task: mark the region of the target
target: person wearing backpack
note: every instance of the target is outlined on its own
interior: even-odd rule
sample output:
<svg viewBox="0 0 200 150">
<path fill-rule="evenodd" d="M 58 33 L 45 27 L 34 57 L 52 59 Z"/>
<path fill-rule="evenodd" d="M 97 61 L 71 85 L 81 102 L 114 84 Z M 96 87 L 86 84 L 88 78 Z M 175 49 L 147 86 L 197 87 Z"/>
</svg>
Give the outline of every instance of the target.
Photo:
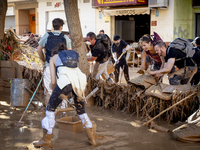
<svg viewBox="0 0 200 150">
<path fill-rule="evenodd" d="M 111 40 L 107 34 L 105 34 L 104 30 L 100 30 L 98 36 L 97 34 L 97 39 L 101 40 L 104 45 L 106 48 L 108 52 L 108 63 L 107 68 L 109 68 L 112 64 L 113 66 L 114 60 L 111 53 L 111 42 L 112 44 Z M 110 73 L 109 75 L 113 80 L 114 75 L 113 77 L 113 73 Z M 106 78 L 102 75 L 101 77 L 104 79 Z"/>
<path fill-rule="evenodd" d="M 87 40 L 89 44 L 90 42 L 90 47 L 92 55 L 92 57 L 87 57 L 87 60 L 91 62 L 95 61 L 97 63 L 95 63 L 92 76 L 96 79 L 99 79 L 101 75 L 103 75 L 105 79 L 111 82 L 112 82 L 112 80 L 109 76 L 107 72 L 108 56 L 108 51 L 105 45 L 101 39 L 97 39 L 97 38 L 95 34 L 96 33 L 90 32 L 87 35 Z"/>
<path fill-rule="evenodd" d="M 124 54 L 118 61 L 118 59 L 122 53 L 130 49 L 130 46 L 122 39 L 121 39 L 119 35 L 114 35 L 115 36 L 113 38 L 114 42 L 111 47 L 112 54 L 115 61 L 115 69 L 114 73 L 115 77 L 115 82 L 116 84 L 119 80 L 120 66 L 123 69 L 124 75 L 126 82 L 128 82 L 130 78 L 129 79 L 129 74 L 128 67 L 125 56 Z"/>
<path fill-rule="evenodd" d="M 196 65 L 191 57 L 194 56 L 191 54 L 189 55 L 190 57 L 187 57 L 189 50 L 188 51 L 188 53 L 185 53 L 182 47 L 180 47 L 181 43 L 185 48 L 185 49 L 190 49 L 191 52 L 193 46 L 188 43 L 190 42 L 184 39 L 180 38 L 178 39 L 178 43 L 176 39 L 172 42 L 170 43 L 168 49 L 163 41 L 160 41 L 156 42 L 154 47 L 156 52 L 159 56 L 164 56 L 165 58 L 165 64 L 164 68 L 161 69 L 156 71 L 149 71 L 149 74 L 154 75 L 160 74 L 164 74 L 168 73 L 169 84 L 174 85 L 186 84 L 190 82 L 194 74 L 196 73 L 197 69 Z"/>
<path fill-rule="evenodd" d="M 50 74 L 49 61 L 51 56 L 52 50 L 52 49 L 56 48 L 59 44 L 59 43 L 63 43 L 67 45 L 67 49 L 71 49 L 71 44 L 70 39 L 61 32 L 64 24 L 64 22 L 63 20 L 59 18 L 55 18 L 52 22 L 53 27 L 54 31 L 46 33 L 40 40 L 38 44 L 39 44 L 37 51 L 41 59 L 45 62 L 45 66 L 43 75 L 44 89 L 45 101 L 47 105 L 50 96 L 52 92 L 52 90 L 50 86 L 51 81 L 50 80 Z M 46 51 L 44 55 L 42 50 L 44 47 Z"/>
<path fill-rule="evenodd" d="M 192 86 L 193 85 L 197 85 L 199 83 L 200 77 L 200 39 L 198 36 L 196 39 L 195 37 L 193 44 L 194 42 L 195 48 L 194 46 L 195 53 L 193 57 L 193 59 L 197 65 L 198 69 L 197 67 L 197 72 L 193 77 L 191 81 Z"/>
<path fill-rule="evenodd" d="M 64 43 L 60 44 L 58 50 L 58 54 L 56 54 L 51 58 L 49 63 L 50 63 L 51 86 L 53 90 L 52 94 L 46 107 L 46 117 L 41 121 L 43 129 L 43 137 L 37 142 L 33 143 L 33 144 L 36 148 L 45 146 L 52 147 L 52 135 L 53 129 L 55 125 L 55 111 L 58 106 L 62 101 L 61 94 L 67 95 L 72 92 L 74 100 L 74 105 L 75 105 L 78 116 L 81 120 L 84 128 L 87 134 L 89 141 L 91 145 L 95 146 L 97 145 L 95 139 L 96 128 L 96 124 L 94 122 L 92 123 L 87 114 L 85 111 L 85 105 L 84 107 L 85 97 L 85 90 L 87 83 L 86 79 L 86 75 L 83 73 L 81 71 L 78 67 L 79 54 L 76 51 L 72 50 L 66 50 Z M 58 76 L 57 80 L 56 76 Z"/>
</svg>

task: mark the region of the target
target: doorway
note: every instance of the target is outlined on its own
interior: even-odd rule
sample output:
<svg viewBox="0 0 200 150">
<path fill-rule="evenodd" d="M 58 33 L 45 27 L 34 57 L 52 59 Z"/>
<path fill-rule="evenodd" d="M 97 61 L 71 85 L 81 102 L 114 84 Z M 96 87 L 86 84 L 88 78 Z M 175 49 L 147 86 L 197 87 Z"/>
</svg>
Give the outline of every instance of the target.
<svg viewBox="0 0 200 150">
<path fill-rule="evenodd" d="M 125 16 L 115 16 L 115 34 L 121 35 L 119 36 L 128 43 L 138 42 L 141 37 L 145 34 L 150 34 L 150 15 L 130 15 Z"/>
<path fill-rule="evenodd" d="M 200 36 L 200 13 L 196 13 L 196 18 L 195 23 L 196 21 L 195 28 L 195 37 Z"/>
<path fill-rule="evenodd" d="M 30 14 L 30 32 L 34 34 L 36 34 L 36 27 L 35 18 L 35 14 Z"/>
</svg>

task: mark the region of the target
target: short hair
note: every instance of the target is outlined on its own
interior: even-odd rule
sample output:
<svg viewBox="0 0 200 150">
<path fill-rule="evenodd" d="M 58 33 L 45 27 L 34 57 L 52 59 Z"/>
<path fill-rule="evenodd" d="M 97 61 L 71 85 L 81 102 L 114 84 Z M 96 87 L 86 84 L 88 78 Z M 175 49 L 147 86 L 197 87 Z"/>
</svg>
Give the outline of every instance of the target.
<svg viewBox="0 0 200 150">
<path fill-rule="evenodd" d="M 104 34 L 104 30 L 103 29 L 98 32 L 103 32 Z"/>
<path fill-rule="evenodd" d="M 142 52 L 143 51 L 142 46 L 143 45 L 139 44 L 135 47 L 135 51 L 140 52 Z"/>
<path fill-rule="evenodd" d="M 196 40 L 196 45 L 200 45 L 200 39 L 199 36 Z"/>
<path fill-rule="evenodd" d="M 166 45 L 165 42 L 161 41 L 157 41 L 154 46 L 159 46 L 161 49 L 161 47 L 165 47 L 166 49 Z"/>
<path fill-rule="evenodd" d="M 64 21 L 63 20 L 59 18 L 55 18 L 52 22 L 52 23 L 54 30 L 59 30 L 61 26 L 65 25 L 64 24 Z"/>
<path fill-rule="evenodd" d="M 118 35 L 114 35 L 114 38 L 113 36 L 114 41 L 116 41 L 120 39 L 120 36 Z"/>
<path fill-rule="evenodd" d="M 90 32 L 86 35 L 89 36 L 91 40 L 94 39 L 96 40 L 96 36 L 94 32 Z"/>
</svg>

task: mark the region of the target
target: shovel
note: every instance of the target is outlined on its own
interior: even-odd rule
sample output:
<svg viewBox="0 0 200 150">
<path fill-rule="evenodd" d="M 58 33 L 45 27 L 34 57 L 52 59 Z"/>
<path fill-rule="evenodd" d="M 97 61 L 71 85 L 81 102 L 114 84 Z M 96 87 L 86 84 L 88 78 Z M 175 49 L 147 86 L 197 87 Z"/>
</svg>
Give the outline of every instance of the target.
<svg viewBox="0 0 200 150">
<path fill-rule="evenodd" d="M 107 72 L 110 72 L 108 74 L 112 73 L 115 69 L 115 67 L 116 63 L 112 64 L 110 64 L 108 70 L 107 68 Z M 121 58 L 126 52 L 125 50 L 118 58 L 117 60 L 119 61 Z"/>
</svg>

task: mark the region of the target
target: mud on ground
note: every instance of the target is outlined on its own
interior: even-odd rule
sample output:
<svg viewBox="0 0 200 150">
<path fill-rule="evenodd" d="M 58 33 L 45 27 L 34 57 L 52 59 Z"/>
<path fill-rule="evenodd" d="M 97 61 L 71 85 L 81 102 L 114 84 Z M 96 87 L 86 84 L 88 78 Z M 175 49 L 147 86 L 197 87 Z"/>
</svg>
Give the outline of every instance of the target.
<svg viewBox="0 0 200 150">
<path fill-rule="evenodd" d="M 88 114 L 91 120 L 97 122 L 97 136 L 96 134 L 97 147 L 90 146 L 87 142 L 87 137 L 85 132 L 76 133 L 72 133 L 59 130 L 57 122 L 53 133 L 53 146 L 52 150 L 78 150 L 76 149 L 84 150 L 88 149 L 95 150 L 102 150 L 106 149 L 113 150 L 176 150 L 196 150 L 200 149 L 200 143 L 184 143 L 176 141 L 172 138 L 171 133 L 165 133 L 156 131 L 147 127 L 142 126 L 142 120 L 134 115 L 133 114 L 130 118 L 130 114 L 124 113 L 118 110 L 106 109 L 99 107 L 91 106 L 93 107 L 86 107 L 86 111 Z M 23 119 L 26 124 L 27 125 L 21 128 L 13 127 L 10 124 L 14 121 L 18 121 L 23 113 L 25 108 L 19 108 L 13 109 L 10 105 L 10 92 L 0 91 L 0 142 L 0 149 L 5 150 L 23 150 L 27 149 L 34 150 L 38 150 L 32 146 L 32 142 L 40 139 L 42 135 L 41 121 L 44 116 L 45 109 L 41 108 L 39 112 L 35 111 L 33 106 L 30 106 L 27 113 Z M 162 126 L 171 130 L 179 125 L 173 124 L 168 124 L 165 122 L 159 121 L 159 118 L 156 122 L 157 124 Z M 40 148 L 48 150 L 50 148 Z"/>
</svg>

